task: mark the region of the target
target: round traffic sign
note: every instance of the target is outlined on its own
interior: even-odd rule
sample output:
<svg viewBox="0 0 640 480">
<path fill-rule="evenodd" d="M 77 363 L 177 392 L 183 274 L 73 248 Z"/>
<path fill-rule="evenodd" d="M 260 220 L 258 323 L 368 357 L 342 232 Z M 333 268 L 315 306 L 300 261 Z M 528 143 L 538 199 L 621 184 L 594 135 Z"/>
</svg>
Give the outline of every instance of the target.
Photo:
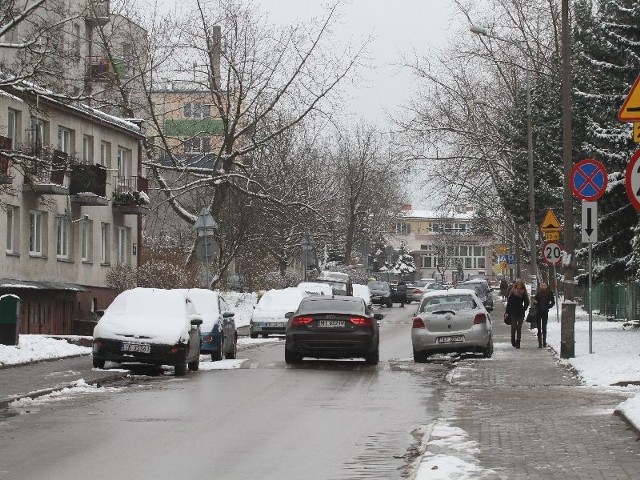
<svg viewBox="0 0 640 480">
<path fill-rule="evenodd" d="M 543 258 L 547 264 L 552 265 L 556 264 L 560 262 L 562 258 L 562 253 L 563 247 L 559 242 L 555 241 L 549 241 L 544 244 L 542 248 L 542 254 Z"/>
<path fill-rule="evenodd" d="M 632 156 L 626 168 L 625 177 L 626 181 L 625 184 L 627 195 L 632 204 L 636 210 L 640 210 L 640 150 L 638 150 Z"/>
<path fill-rule="evenodd" d="M 604 193 L 606 189 L 608 181 L 608 175 L 603 164 L 596 160 L 592 159 L 583 159 L 574 165 L 571 171 L 569 180 L 573 194 L 579 199 L 587 201 L 594 201 L 600 198 Z"/>
</svg>

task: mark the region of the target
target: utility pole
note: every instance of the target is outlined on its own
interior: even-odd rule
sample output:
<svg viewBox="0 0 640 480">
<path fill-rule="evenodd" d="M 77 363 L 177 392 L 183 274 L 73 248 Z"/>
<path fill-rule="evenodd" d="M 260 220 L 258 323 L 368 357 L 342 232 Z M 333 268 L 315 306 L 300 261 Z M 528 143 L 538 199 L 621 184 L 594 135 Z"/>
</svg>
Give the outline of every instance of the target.
<svg viewBox="0 0 640 480">
<path fill-rule="evenodd" d="M 569 14 L 569 0 L 562 0 L 562 92 L 563 132 L 564 202 L 564 228 L 563 233 L 564 239 L 565 257 L 563 261 L 564 267 L 564 300 L 562 305 L 561 328 L 561 349 L 560 354 L 561 358 L 575 358 L 575 287 L 574 239 L 573 198 L 570 183 L 570 175 L 573 167 L 572 152 L 571 90 L 571 80 Z"/>
</svg>

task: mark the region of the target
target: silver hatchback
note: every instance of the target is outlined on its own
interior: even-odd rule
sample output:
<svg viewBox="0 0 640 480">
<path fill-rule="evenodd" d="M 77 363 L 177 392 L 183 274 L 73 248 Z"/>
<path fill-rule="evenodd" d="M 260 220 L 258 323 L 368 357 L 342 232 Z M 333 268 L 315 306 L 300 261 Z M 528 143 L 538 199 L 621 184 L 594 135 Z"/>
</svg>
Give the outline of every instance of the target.
<svg viewBox="0 0 640 480">
<path fill-rule="evenodd" d="M 481 353 L 485 357 L 491 357 L 493 350 L 492 325 L 489 313 L 474 290 L 462 289 L 453 289 L 444 291 L 432 291 L 425 294 L 421 301 L 413 321 L 411 336 L 415 362 L 426 362 L 430 354 L 437 353 L 451 353 L 476 352 Z"/>
</svg>

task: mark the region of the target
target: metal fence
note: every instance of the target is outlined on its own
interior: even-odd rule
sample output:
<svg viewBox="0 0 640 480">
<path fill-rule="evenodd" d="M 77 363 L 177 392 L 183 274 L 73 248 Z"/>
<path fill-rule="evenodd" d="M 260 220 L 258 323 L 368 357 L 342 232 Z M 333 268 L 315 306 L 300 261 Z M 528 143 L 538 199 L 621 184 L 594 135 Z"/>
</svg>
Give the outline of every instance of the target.
<svg viewBox="0 0 640 480">
<path fill-rule="evenodd" d="M 604 282 L 592 286 L 591 299 L 592 303 L 591 307 L 593 311 L 605 316 L 616 319 L 633 320 L 640 319 L 640 283 L 634 282 L 622 283 Z M 583 299 L 585 309 L 589 309 L 589 294 L 587 286 L 578 289 L 578 295 Z"/>
</svg>

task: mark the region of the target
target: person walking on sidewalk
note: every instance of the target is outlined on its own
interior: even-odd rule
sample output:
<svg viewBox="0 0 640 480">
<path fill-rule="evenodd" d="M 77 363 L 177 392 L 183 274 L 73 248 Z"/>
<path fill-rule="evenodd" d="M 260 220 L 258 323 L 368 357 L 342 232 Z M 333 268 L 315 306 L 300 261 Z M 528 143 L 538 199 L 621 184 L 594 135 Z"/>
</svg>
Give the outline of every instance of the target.
<svg viewBox="0 0 640 480">
<path fill-rule="evenodd" d="M 529 306 L 529 297 L 523 280 L 519 279 L 514 282 L 507 300 L 506 308 L 506 312 L 509 316 L 511 320 L 511 340 L 512 346 L 518 349 L 520 348 L 522 325 L 525 317 L 525 313 Z"/>
<path fill-rule="evenodd" d="M 405 282 L 401 279 L 400 280 L 397 285 L 396 289 L 397 295 L 401 304 L 402 305 L 399 306 L 404 307 L 404 305 L 407 301 L 407 287 Z"/>
<path fill-rule="evenodd" d="M 538 333 L 537 332 L 538 342 L 538 347 L 541 348 L 546 347 L 547 328 L 548 316 L 549 311 L 555 304 L 554 294 L 550 289 L 548 283 L 542 282 L 536 294 L 533 299 L 533 303 L 536 305 L 537 311 Z"/>
</svg>

